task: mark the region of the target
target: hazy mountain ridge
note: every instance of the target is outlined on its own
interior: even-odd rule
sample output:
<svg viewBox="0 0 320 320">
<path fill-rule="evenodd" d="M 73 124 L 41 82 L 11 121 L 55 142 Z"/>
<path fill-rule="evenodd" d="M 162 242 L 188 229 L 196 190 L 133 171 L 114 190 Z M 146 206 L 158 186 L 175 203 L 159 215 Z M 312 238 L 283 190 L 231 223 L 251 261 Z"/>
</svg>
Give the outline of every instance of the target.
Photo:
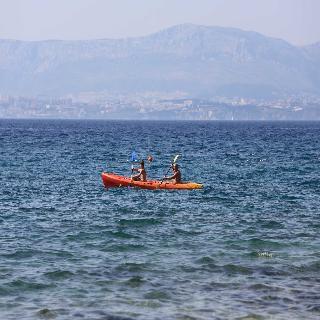
<svg viewBox="0 0 320 320">
<path fill-rule="evenodd" d="M 197 26 L 190 24 L 184 24 L 166 29 L 151 35 L 137 38 L 76 41 L 61 41 L 57 40 L 32 42 L 9 40 L 0 40 L 0 92 L 24 94 L 59 94 L 82 91 L 99 91 L 104 90 L 115 91 L 182 90 L 198 96 L 215 94 L 230 95 L 266 95 L 299 92 L 319 93 L 320 83 L 319 69 L 315 68 L 320 62 L 320 43 L 305 47 L 297 47 L 279 39 L 269 38 L 257 33 L 230 28 Z"/>
<path fill-rule="evenodd" d="M 303 49 L 309 59 L 311 59 L 313 62 L 320 63 L 320 42 L 319 42 L 303 47 Z"/>
</svg>

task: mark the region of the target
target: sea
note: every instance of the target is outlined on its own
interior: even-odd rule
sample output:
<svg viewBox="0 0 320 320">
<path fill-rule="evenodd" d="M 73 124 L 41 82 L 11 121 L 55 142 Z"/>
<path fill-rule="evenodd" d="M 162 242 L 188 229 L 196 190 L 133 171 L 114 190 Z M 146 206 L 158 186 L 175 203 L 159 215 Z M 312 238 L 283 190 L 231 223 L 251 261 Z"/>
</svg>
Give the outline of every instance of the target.
<svg viewBox="0 0 320 320">
<path fill-rule="evenodd" d="M 213 122 L 57 120 L 21 120 L 1 119 L 0 127 L 0 319 L 63 319 L 126 320 L 141 319 L 162 320 L 251 319 L 320 319 L 320 122 Z M 183 180 L 203 183 L 204 189 L 191 191 L 145 190 L 130 188 L 104 189 L 101 178 L 102 171 L 131 176 L 131 152 L 136 153 L 140 160 L 152 154 L 154 161 L 146 164 L 148 179 L 160 179 L 167 173 L 174 155 L 178 155 Z"/>
</svg>

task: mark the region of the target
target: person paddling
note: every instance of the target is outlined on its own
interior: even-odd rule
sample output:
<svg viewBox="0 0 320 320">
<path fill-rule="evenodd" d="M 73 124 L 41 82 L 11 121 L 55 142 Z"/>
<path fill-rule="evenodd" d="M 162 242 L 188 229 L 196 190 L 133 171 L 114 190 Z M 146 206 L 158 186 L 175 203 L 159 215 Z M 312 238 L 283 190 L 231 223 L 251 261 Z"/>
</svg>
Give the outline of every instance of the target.
<svg viewBox="0 0 320 320">
<path fill-rule="evenodd" d="M 131 179 L 134 181 L 147 181 L 147 175 L 144 164 L 144 163 L 143 159 L 140 163 L 140 168 L 132 168 L 132 171 L 135 171 L 139 173 L 137 174 L 132 176 Z"/>
<path fill-rule="evenodd" d="M 180 172 L 178 164 L 175 163 L 172 165 L 173 175 L 169 177 L 164 177 L 163 180 L 174 180 L 175 183 L 181 183 L 181 172 Z"/>
</svg>

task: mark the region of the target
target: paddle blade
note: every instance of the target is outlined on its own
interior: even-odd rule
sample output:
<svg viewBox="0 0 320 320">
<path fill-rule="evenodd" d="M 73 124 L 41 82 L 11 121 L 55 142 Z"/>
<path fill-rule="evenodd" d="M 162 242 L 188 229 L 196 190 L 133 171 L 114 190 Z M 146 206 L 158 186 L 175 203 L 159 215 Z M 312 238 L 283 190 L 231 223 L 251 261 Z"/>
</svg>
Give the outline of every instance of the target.
<svg viewBox="0 0 320 320">
<path fill-rule="evenodd" d="M 138 161 L 137 156 L 135 152 L 132 152 L 131 158 L 131 162 L 134 162 Z"/>
<path fill-rule="evenodd" d="M 177 163 L 176 162 L 180 156 L 181 155 L 176 155 L 173 160 L 173 163 Z"/>
</svg>

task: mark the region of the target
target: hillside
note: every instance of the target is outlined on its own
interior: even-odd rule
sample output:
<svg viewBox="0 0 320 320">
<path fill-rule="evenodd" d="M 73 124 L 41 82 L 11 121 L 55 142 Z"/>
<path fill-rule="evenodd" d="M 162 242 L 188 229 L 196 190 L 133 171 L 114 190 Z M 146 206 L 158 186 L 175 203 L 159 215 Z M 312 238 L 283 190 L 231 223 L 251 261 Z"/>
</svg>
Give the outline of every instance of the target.
<svg viewBox="0 0 320 320">
<path fill-rule="evenodd" d="M 211 96 L 215 95 L 261 97 L 270 97 L 286 94 L 307 93 L 320 94 L 319 49 L 319 45 L 304 47 L 296 47 L 282 40 L 267 37 L 257 33 L 228 28 L 198 26 L 190 24 L 183 24 L 144 37 L 113 40 L 109 39 L 80 41 L 46 41 L 30 42 L 11 40 L 0 40 L 0 93 L 21 94 L 42 94 L 57 95 L 87 91 L 131 92 L 152 90 L 163 91 L 184 91 L 193 96 Z"/>
</svg>

